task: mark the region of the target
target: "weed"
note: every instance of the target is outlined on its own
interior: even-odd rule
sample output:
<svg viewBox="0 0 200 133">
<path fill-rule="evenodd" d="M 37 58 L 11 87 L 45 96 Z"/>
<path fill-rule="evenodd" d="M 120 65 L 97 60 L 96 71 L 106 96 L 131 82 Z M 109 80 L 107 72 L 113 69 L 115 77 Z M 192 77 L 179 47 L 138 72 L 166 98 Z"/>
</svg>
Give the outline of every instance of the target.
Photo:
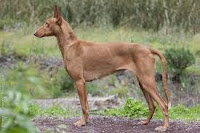
<svg viewBox="0 0 200 133">
<path fill-rule="evenodd" d="M 148 111 L 141 102 L 137 101 L 133 101 L 133 100 L 129 98 L 130 99 L 127 99 L 125 104 L 122 108 L 118 109 L 109 109 L 105 110 L 105 114 L 107 115 L 116 116 L 131 117 L 142 117 L 147 116 Z"/>
<path fill-rule="evenodd" d="M 106 109 L 103 113 L 104 115 L 115 116 L 127 117 L 140 118 L 146 118 L 148 114 L 148 109 L 141 103 L 143 102 L 138 101 L 134 101 L 129 98 L 126 102 L 124 106 L 118 109 Z M 179 106 L 173 106 L 169 111 L 169 113 L 170 119 L 175 120 L 200 120 L 200 115 L 199 117 L 200 109 L 200 105 L 198 105 L 194 107 L 189 108 L 182 105 L 177 105 Z M 153 118 L 158 119 L 162 119 L 163 116 L 158 106 L 156 106 L 156 109 Z"/>
</svg>

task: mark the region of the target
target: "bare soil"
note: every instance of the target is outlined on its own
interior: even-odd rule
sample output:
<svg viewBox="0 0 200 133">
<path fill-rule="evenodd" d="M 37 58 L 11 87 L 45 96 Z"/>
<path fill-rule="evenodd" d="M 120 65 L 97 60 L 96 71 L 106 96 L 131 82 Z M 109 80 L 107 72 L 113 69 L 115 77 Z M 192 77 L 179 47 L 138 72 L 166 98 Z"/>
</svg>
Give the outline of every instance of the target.
<svg viewBox="0 0 200 133">
<path fill-rule="evenodd" d="M 161 120 L 152 120 L 152 122 L 148 125 L 140 125 L 137 123 L 141 120 L 136 119 L 132 119 L 116 117 L 96 116 L 92 116 L 94 117 L 90 117 L 90 120 L 86 126 L 78 127 L 74 126 L 73 123 L 77 121 L 80 118 L 68 118 L 48 117 L 37 117 L 33 119 L 33 121 L 38 130 L 42 133 L 46 131 L 50 132 L 51 133 L 155 133 L 154 129 L 159 126 L 163 124 Z M 165 132 L 170 133 L 200 133 L 200 122 L 193 122 L 175 121 L 171 121 L 170 124 L 170 128 Z"/>
</svg>

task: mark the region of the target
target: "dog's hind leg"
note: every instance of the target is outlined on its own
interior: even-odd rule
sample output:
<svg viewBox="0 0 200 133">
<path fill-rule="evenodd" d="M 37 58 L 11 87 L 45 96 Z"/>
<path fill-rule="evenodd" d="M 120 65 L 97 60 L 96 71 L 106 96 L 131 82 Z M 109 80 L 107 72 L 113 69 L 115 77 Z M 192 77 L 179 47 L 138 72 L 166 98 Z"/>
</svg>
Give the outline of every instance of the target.
<svg viewBox="0 0 200 133">
<path fill-rule="evenodd" d="M 155 80 L 154 75 L 150 76 L 148 75 L 144 75 L 144 73 L 142 77 L 139 77 L 139 81 L 146 92 L 158 103 L 161 110 L 163 114 L 164 120 L 164 125 L 162 126 L 157 127 L 155 130 L 158 131 L 166 131 L 169 125 L 168 107 L 167 105 L 158 93 L 156 89 L 156 84 Z"/>
<path fill-rule="evenodd" d="M 147 119 L 143 121 L 139 122 L 139 124 L 147 125 L 150 121 L 155 111 L 155 105 L 154 105 L 152 97 L 150 96 L 148 92 L 146 92 L 146 91 L 142 86 L 140 82 L 139 83 L 140 87 L 144 95 L 148 105 L 149 110 L 149 114 Z"/>
</svg>

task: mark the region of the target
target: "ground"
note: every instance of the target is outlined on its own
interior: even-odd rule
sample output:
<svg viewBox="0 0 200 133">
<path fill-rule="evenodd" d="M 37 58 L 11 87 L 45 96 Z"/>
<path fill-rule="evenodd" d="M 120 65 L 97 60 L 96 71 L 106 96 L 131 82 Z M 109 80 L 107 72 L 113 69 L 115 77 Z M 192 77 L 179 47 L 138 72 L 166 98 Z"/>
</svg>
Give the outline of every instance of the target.
<svg viewBox="0 0 200 133">
<path fill-rule="evenodd" d="M 148 125 L 140 125 L 137 123 L 141 120 L 136 119 L 132 119 L 116 117 L 96 116 L 92 116 L 90 119 L 89 123 L 85 126 L 81 127 L 77 127 L 72 124 L 77 121 L 80 118 L 69 118 L 49 117 L 37 117 L 32 120 L 41 133 L 48 131 L 51 133 L 155 133 L 154 129 L 162 124 L 162 120 L 152 120 L 152 122 Z M 167 133 L 200 133 L 200 123 L 198 122 L 193 122 L 175 121 L 171 121 L 170 123 L 170 127 L 167 131 Z"/>
</svg>

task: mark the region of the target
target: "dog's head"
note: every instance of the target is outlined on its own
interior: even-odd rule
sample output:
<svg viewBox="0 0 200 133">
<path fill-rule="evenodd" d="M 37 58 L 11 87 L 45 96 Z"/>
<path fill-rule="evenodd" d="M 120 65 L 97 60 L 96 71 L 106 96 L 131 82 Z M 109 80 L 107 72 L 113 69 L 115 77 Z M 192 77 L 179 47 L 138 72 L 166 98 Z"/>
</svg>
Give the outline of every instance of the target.
<svg viewBox="0 0 200 133">
<path fill-rule="evenodd" d="M 48 36 L 57 36 L 55 35 L 59 34 L 61 28 L 60 28 L 62 24 L 63 19 L 59 12 L 58 8 L 55 4 L 54 12 L 54 16 L 49 18 L 50 19 L 47 19 L 45 23 L 38 29 L 36 31 L 34 34 L 35 36 L 40 38 Z"/>
</svg>

